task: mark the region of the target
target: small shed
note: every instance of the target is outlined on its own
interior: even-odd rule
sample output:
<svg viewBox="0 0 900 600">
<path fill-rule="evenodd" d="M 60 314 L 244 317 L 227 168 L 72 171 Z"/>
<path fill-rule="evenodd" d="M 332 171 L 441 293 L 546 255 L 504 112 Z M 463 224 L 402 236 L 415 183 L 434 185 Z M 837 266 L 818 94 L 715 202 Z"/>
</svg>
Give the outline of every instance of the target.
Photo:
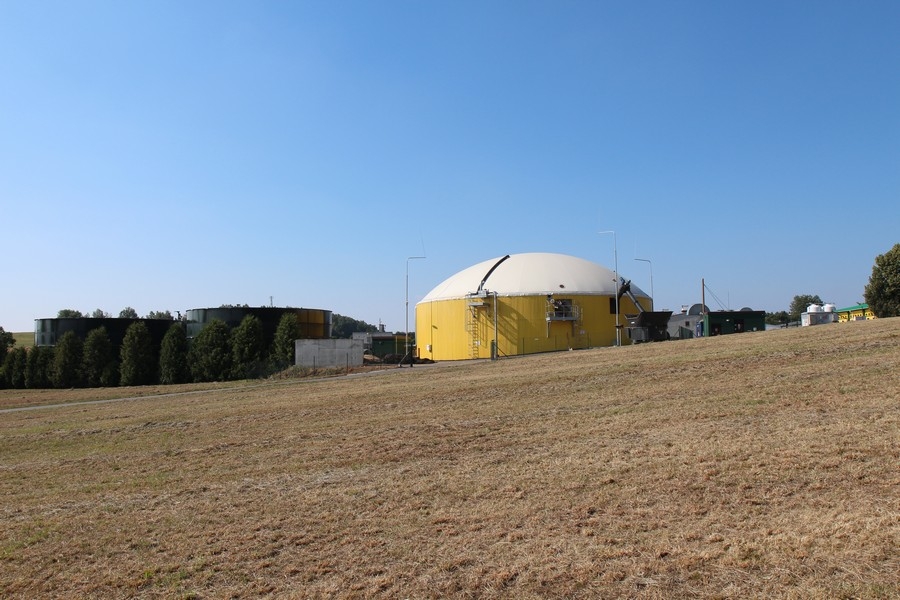
<svg viewBox="0 0 900 600">
<path fill-rule="evenodd" d="M 809 305 L 806 312 L 801 313 L 801 326 L 811 326 L 837 322 L 837 315 L 835 312 L 835 304 L 823 304 L 825 305 L 815 304 Z"/>
<path fill-rule="evenodd" d="M 862 303 L 847 307 L 837 309 L 838 318 L 838 322 L 860 321 L 867 320 L 871 320 L 876 318 L 873 311 L 869 307 L 868 303 Z"/>
<path fill-rule="evenodd" d="M 737 311 L 714 311 L 703 314 L 702 324 L 702 335 L 706 337 L 756 331 L 765 331 L 765 311 L 754 311 L 749 309 Z"/>
</svg>

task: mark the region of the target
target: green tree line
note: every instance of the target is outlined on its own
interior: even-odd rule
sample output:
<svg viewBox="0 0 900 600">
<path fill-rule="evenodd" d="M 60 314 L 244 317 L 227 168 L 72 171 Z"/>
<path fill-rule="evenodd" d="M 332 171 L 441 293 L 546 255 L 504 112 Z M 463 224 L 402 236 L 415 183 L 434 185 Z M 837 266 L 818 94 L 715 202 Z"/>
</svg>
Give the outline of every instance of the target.
<svg viewBox="0 0 900 600">
<path fill-rule="evenodd" d="M 88 314 L 82 312 L 74 309 L 62 309 L 58 311 L 57 318 L 112 318 L 111 314 L 99 308 Z M 150 311 L 145 318 L 152 319 L 158 319 L 175 320 L 170 311 Z M 129 306 L 122 309 L 118 314 L 118 318 L 128 318 L 135 319 L 139 318 L 137 311 L 133 308 Z"/>
<path fill-rule="evenodd" d="M 233 380 L 268 376 L 294 364 L 294 341 L 300 337 L 300 325 L 296 314 L 289 313 L 282 316 L 271 344 L 266 346 L 260 319 L 249 314 L 233 329 L 221 320 L 212 320 L 191 342 L 187 339 L 184 324 L 174 320 L 157 348 L 146 325 L 139 321 L 128 327 L 120 348 L 114 347 L 105 328 L 101 326 L 90 331 L 83 341 L 72 331 L 64 333 L 55 346 L 15 347 L 13 338 L 0 327 L 0 338 L 4 359 L 0 365 L 0 388 L 60 388 L 126 386 Z"/>
<path fill-rule="evenodd" d="M 347 339 L 351 338 L 353 333 L 358 332 L 374 332 L 379 331 L 377 327 L 366 322 L 335 313 L 332 313 L 332 332 L 331 337 L 338 339 Z"/>
</svg>

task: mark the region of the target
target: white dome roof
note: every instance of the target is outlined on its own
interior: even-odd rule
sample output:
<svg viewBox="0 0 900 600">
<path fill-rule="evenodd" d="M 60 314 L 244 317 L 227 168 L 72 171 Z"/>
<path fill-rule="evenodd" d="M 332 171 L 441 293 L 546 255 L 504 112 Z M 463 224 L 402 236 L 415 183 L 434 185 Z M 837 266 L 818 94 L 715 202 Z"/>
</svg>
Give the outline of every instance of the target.
<svg viewBox="0 0 900 600">
<path fill-rule="evenodd" d="M 593 262 L 567 255 L 550 253 L 523 253 L 511 255 L 491 273 L 484 285 L 484 289 L 503 296 L 556 294 L 603 295 L 616 295 L 615 272 Z M 439 284 L 424 297 L 421 302 L 461 298 L 478 291 L 479 284 L 491 268 L 504 257 L 497 257 L 474 265 L 459 272 Z M 632 284 L 632 291 L 636 296 L 647 297 L 646 293 Z"/>
</svg>

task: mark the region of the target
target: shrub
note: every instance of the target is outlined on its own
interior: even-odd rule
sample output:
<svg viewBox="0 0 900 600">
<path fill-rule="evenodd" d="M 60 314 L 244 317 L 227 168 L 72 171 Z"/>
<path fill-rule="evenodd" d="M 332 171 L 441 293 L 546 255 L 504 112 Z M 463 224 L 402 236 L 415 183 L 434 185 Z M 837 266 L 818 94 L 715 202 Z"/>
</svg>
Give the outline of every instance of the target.
<svg viewBox="0 0 900 600">
<path fill-rule="evenodd" d="M 81 367 L 83 360 L 83 343 L 74 332 L 68 331 L 58 341 L 54 354 L 50 376 L 52 385 L 57 388 L 65 388 L 78 387 L 82 385 Z"/>
<path fill-rule="evenodd" d="M 295 340 L 300 338 L 300 325 L 296 313 L 286 313 L 281 318 L 275 334 L 272 349 L 270 354 L 275 370 L 283 370 L 293 365 L 295 361 Z"/>
<path fill-rule="evenodd" d="M 150 332 L 144 323 L 139 321 L 129 326 L 124 337 L 120 353 L 121 358 L 120 365 L 120 383 L 124 386 L 153 384 L 156 376 L 156 368 L 157 362 L 153 348 Z"/>
<path fill-rule="evenodd" d="M 22 347 L 16 347 L 8 353 L 8 358 L 11 358 L 11 368 L 7 368 L 7 374 L 9 387 L 17 389 L 25 389 L 25 376 L 28 351 Z"/>
<path fill-rule="evenodd" d="M 8 351 L 3 362 L 4 382 L 6 387 L 16 389 L 23 389 L 25 386 L 25 369 L 27 361 L 27 352 L 25 348 L 19 347 Z"/>
<path fill-rule="evenodd" d="M 3 327 L 0 327 L 0 356 L 4 357 L 5 361 L 5 353 L 15 345 L 15 338 L 11 332 L 6 332 Z"/>
<path fill-rule="evenodd" d="M 190 374 L 188 367 L 188 348 L 185 330 L 182 323 L 177 322 L 172 324 L 166 333 L 162 341 L 160 353 L 160 382 L 164 384 L 174 384 L 187 382 Z"/>
<path fill-rule="evenodd" d="M 217 319 L 212 319 L 192 341 L 188 354 L 190 371 L 193 378 L 197 382 L 226 380 L 231 369 L 231 359 L 232 355 L 229 337 L 229 329 L 226 323 Z"/>
<path fill-rule="evenodd" d="M 233 330 L 231 334 L 232 362 L 232 374 L 234 379 L 242 379 L 260 375 L 264 349 L 264 342 L 261 321 L 253 315 L 246 315 L 238 327 Z"/>
<path fill-rule="evenodd" d="M 115 359 L 112 345 L 105 327 L 100 327 L 90 331 L 87 336 L 84 345 L 82 366 L 85 383 L 88 387 L 94 387 L 114 385 L 114 379 L 113 375 L 116 371 Z"/>
<path fill-rule="evenodd" d="M 51 374 L 53 366 L 55 348 L 48 346 L 34 346 L 29 351 L 26 365 L 25 378 L 25 387 L 31 389 L 40 389 L 52 387 Z"/>
</svg>

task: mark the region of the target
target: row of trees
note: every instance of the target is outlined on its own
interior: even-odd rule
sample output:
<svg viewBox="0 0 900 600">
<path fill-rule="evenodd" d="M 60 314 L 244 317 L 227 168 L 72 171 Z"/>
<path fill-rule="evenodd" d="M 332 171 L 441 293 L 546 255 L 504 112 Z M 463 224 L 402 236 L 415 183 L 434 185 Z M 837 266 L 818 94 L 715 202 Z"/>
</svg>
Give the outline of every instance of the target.
<svg viewBox="0 0 900 600">
<path fill-rule="evenodd" d="M 120 348 L 114 348 L 104 327 L 93 328 L 83 341 L 71 331 L 64 334 L 54 347 L 15 348 L 7 350 L 12 343 L 4 345 L 5 359 L 0 370 L 0 387 L 19 388 L 56 388 L 122 386 L 232 380 L 266 376 L 286 368 L 294 363 L 294 340 L 300 337 L 300 325 L 295 313 L 287 313 L 281 318 L 272 343 L 267 348 L 260 319 L 250 314 L 233 330 L 224 321 L 212 320 L 189 344 L 183 323 L 174 321 L 156 349 L 146 324 L 139 321 L 129 326 Z"/>
<path fill-rule="evenodd" d="M 99 308 L 90 313 L 83 313 L 80 311 L 72 309 L 62 309 L 58 311 L 57 318 L 112 318 L 111 313 L 106 312 Z M 149 319 L 160 319 L 173 320 L 175 319 L 170 311 L 152 311 L 145 317 Z M 131 307 L 126 307 L 119 312 L 118 318 L 130 318 L 134 319 L 139 318 L 137 311 Z"/>
</svg>

